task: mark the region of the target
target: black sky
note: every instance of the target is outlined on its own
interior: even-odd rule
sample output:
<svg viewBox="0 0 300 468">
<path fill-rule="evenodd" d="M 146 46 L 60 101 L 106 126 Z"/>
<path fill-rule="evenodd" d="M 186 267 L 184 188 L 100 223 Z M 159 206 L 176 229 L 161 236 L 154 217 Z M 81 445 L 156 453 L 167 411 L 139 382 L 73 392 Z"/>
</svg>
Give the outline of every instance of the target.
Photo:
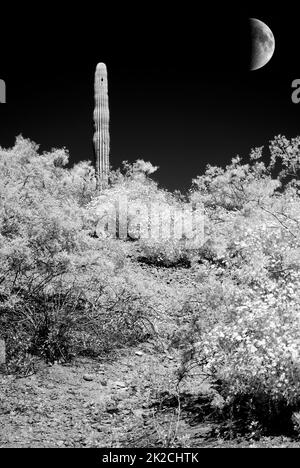
<svg viewBox="0 0 300 468">
<path fill-rule="evenodd" d="M 156 176 L 160 184 L 170 189 L 187 189 L 192 179 L 202 173 L 207 163 L 225 165 L 237 154 L 247 156 L 251 147 L 266 145 L 271 138 L 280 133 L 290 137 L 300 134 L 300 106 L 291 102 L 291 82 L 300 76 L 300 33 L 297 16 L 290 13 L 267 14 L 260 10 L 240 10 L 234 13 L 217 9 L 205 12 L 182 8 L 164 13 L 146 3 L 138 10 L 133 8 L 122 11 L 76 11 L 76 15 L 62 17 L 60 10 L 50 11 L 46 6 L 33 16 L 8 17 L 1 30 L 0 77 L 7 82 L 7 104 L 0 104 L 0 146 L 13 146 L 15 136 L 21 133 L 40 144 L 42 150 L 65 146 L 70 150 L 71 163 L 93 158 L 92 138 L 93 134 L 93 83 L 96 64 L 101 61 L 107 63 L 111 122 L 111 164 L 115 169 L 124 160 L 146 159 L 161 167 Z M 248 72 L 248 17 L 255 17 L 265 22 L 272 29 L 276 43 L 275 55 L 265 67 L 254 72 Z"/>
</svg>

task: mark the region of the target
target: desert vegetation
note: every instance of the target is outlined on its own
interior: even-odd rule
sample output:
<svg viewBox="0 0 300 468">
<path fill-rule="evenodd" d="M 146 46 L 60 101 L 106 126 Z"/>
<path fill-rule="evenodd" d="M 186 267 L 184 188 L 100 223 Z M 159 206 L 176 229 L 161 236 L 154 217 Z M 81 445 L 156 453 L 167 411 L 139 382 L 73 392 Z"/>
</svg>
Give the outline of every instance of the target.
<svg viewBox="0 0 300 468">
<path fill-rule="evenodd" d="M 169 357 L 169 372 L 144 368 L 143 373 L 151 383 L 148 397 L 141 391 L 142 404 L 155 409 L 151 417 L 158 437 L 152 442 L 167 446 L 194 445 L 178 429 L 184 414 L 198 415 L 198 423 L 211 424 L 208 436 L 218 441 L 240 437 L 259 440 L 264 436 L 297 437 L 300 421 L 300 268 L 300 200 L 299 196 L 300 152 L 300 137 L 289 139 L 279 134 L 264 148 L 254 148 L 245 160 L 236 156 L 226 168 L 208 166 L 205 173 L 195 178 L 187 194 L 172 193 L 159 187 L 152 175 L 157 168 L 140 160 L 109 173 L 109 185 L 98 194 L 93 166 L 85 160 L 70 168 L 68 151 L 64 148 L 42 153 L 34 142 L 19 136 L 13 148 L 0 150 L 0 337 L 6 344 L 6 375 L 24 378 L 38 372 L 38 363 L 69 365 L 81 358 L 93 360 L 118 359 L 118 351 L 143 346 L 159 360 Z M 99 214 L 97 210 L 125 196 L 130 203 L 155 204 L 176 209 L 196 204 L 204 206 L 205 239 L 201 245 L 192 248 L 186 239 L 141 239 L 133 211 L 127 215 L 129 234 L 126 238 L 97 229 Z M 165 407 L 176 415 L 166 430 L 159 417 Z M 143 387 L 142 379 L 135 385 Z"/>
</svg>

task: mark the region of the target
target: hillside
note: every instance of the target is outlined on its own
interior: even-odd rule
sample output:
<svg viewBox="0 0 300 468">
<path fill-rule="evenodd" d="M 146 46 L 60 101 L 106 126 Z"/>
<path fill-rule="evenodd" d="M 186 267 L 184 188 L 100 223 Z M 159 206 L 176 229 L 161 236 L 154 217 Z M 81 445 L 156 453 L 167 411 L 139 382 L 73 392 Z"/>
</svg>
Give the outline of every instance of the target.
<svg viewBox="0 0 300 468">
<path fill-rule="evenodd" d="M 110 172 L 110 185 L 98 194 L 93 167 L 87 161 L 68 168 L 68 154 L 65 149 L 42 153 L 36 144 L 19 136 L 13 148 L 0 149 L 0 337 L 6 344 L 6 362 L 0 374 L 0 447 L 139 447 L 143 446 L 180 447 L 299 446 L 300 374 L 300 264 L 299 137 L 289 140 L 279 135 L 269 144 L 269 157 L 263 156 L 263 148 L 254 148 L 246 162 L 237 157 L 225 168 L 209 166 L 204 174 L 194 179 L 188 194 L 164 190 L 150 177 L 157 168 L 141 160 Z M 203 208 L 203 219 L 196 214 L 192 226 L 187 213 L 195 212 L 194 206 Z M 178 239 L 178 218 L 185 231 Z"/>
</svg>

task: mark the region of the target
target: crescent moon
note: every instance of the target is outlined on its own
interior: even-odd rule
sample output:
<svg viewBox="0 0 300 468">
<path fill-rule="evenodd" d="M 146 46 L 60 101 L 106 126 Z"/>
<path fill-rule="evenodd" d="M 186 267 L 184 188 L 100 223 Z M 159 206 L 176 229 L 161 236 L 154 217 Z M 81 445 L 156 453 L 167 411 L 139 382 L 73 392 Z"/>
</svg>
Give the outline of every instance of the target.
<svg viewBox="0 0 300 468">
<path fill-rule="evenodd" d="M 256 70 L 263 67 L 269 62 L 273 55 L 275 48 L 275 41 L 274 36 L 270 28 L 266 24 L 259 20 L 254 18 L 250 18 L 251 44 L 251 59 L 250 70 Z"/>
</svg>

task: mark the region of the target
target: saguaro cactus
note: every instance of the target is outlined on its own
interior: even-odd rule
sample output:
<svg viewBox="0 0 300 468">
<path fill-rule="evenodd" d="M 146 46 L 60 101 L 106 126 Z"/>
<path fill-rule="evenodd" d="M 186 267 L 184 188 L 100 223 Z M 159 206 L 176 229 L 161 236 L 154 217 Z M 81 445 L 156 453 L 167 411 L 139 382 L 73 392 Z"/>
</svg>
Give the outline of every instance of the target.
<svg viewBox="0 0 300 468">
<path fill-rule="evenodd" d="M 110 145 L 109 126 L 109 114 L 107 69 L 105 63 L 99 63 L 96 68 L 95 77 L 95 100 L 94 119 L 95 131 L 93 140 L 94 142 L 97 188 L 99 191 L 108 184 L 109 160 Z"/>
</svg>

